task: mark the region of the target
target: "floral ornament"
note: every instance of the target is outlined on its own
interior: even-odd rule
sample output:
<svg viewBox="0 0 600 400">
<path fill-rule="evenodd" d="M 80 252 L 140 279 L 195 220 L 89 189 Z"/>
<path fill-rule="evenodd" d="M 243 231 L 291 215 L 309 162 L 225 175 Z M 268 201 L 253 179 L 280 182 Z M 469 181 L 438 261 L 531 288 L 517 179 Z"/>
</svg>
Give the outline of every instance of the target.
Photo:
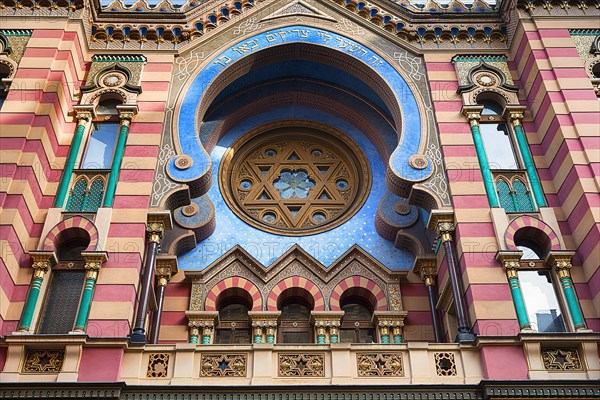
<svg viewBox="0 0 600 400">
<path fill-rule="evenodd" d="M 281 197 L 285 199 L 296 198 L 302 199 L 307 198 L 310 189 L 312 189 L 316 184 L 309 178 L 307 172 L 303 170 L 299 170 L 297 171 L 282 171 L 279 178 L 274 181 L 274 187 L 279 190 Z"/>
</svg>

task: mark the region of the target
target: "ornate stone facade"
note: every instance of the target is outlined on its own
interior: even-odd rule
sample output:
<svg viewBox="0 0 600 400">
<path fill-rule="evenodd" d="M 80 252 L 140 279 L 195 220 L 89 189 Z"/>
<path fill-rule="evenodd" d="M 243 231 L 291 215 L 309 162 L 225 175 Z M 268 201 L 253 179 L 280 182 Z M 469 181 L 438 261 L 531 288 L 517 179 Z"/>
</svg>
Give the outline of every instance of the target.
<svg viewBox="0 0 600 400">
<path fill-rule="evenodd" d="M 218 0 L 174 2 L 167 0 L 0 0 L 0 138 L 1 156 L 0 306 L 0 397 L 141 399 L 154 398 L 231 400 L 316 399 L 405 399 L 600 398 L 598 346 L 600 329 L 597 201 L 600 62 L 599 8 L 596 0 L 411 1 L 395 0 Z"/>
</svg>

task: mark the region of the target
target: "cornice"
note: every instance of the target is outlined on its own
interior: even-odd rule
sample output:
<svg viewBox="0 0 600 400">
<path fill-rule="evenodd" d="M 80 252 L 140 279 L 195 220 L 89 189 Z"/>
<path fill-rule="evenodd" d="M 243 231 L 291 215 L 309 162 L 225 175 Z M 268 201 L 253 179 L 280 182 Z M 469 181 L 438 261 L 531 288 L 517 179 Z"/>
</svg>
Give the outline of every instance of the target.
<svg viewBox="0 0 600 400">
<path fill-rule="evenodd" d="M 375 396 L 379 397 L 393 393 L 393 399 L 408 400 L 417 398 L 442 400 L 459 399 L 521 399 L 525 398 L 584 399 L 591 399 L 600 397 L 600 384 L 592 381 L 570 380 L 491 381 L 484 380 L 477 384 L 449 384 L 403 385 L 385 384 L 381 385 L 340 385 L 264 386 L 260 385 L 246 386 L 231 385 L 210 387 L 206 386 L 202 387 L 202 394 L 221 400 L 237 398 L 241 396 L 262 394 L 274 397 L 296 394 L 300 394 L 306 398 L 316 398 L 325 395 L 345 393 L 348 400 L 358 400 Z M 56 399 L 91 398 L 139 400 L 150 398 L 157 398 L 167 394 L 171 400 L 188 399 L 198 394 L 198 386 L 170 386 L 168 389 L 159 385 L 148 386 L 136 385 L 127 385 L 122 382 L 100 383 L 80 383 L 58 382 L 38 383 L 20 382 L 18 383 L 5 383 L 0 391 L 0 398 L 52 398 Z"/>
</svg>

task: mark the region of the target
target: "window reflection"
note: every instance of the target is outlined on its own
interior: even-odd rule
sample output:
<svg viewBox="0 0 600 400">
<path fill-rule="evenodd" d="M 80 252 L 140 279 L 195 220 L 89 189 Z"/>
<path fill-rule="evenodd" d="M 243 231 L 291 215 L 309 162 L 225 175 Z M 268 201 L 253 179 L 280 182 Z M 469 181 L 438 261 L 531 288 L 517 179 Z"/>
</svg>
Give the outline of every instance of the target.
<svg viewBox="0 0 600 400">
<path fill-rule="evenodd" d="M 502 108 L 499 104 L 494 101 L 490 100 L 481 100 L 483 101 L 478 101 L 479 104 L 483 106 L 482 115 L 488 116 L 491 115 L 502 115 Z"/>
<path fill-rule="evenodd" d="M 517 169 L 518 167 L 514 153 L 508 130 L 505 123 L 491 124 L 485 124 L 483 122 L 480 126 L 480 130 L 490 169 Z"/>
<path fill-rule="evenodd" d="M 219 322 L 215 334 L 215 344 L 246 344 L 251 342 L 250 325 L 248 319 L 248 315 L 249 307 L 243 299 L 237 298 L 229 299 L 230 303 L 219 310 Z"/>
<path fill-rule="evenodd" d="M 110 122 L 108 123 L 94 124 L 93 129 L 94 129 L 90 137 L 84 157 L 81 166 L 82 169 L 110 169 L 118 131 L 119 129 L 119 123 L 114 123 Z"/>
<path fill-rule="evenodd" d="M 375 343 L 375 328 L 371 321 L 372 319 L 372 312 L 365 302 L 358 299 L 350 299 L 344 303 L 341 307 L 344 313 L 340 330 L 340 342 L 357 343 Z"/>
<path fill-rule="evenodd" d="M 518 275 L 524 297 L 525 303 L 532 328 L 539 332 L 565 332 L 566 329 L 563 317 L 553 285 L 549 270 L 532 270 L 530 271 L 519 271 Z"/>
</svg>

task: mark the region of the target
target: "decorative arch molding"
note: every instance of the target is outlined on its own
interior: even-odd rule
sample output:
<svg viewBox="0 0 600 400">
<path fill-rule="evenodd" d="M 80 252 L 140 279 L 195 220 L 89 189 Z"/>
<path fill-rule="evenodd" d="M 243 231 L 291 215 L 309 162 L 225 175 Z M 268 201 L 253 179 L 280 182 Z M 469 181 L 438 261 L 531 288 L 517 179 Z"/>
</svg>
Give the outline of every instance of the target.
<svg viewBox="0 0 600 400">
<path fill-rule="evenodd" d="M 457 91 L 463 98 L 463 103 L 465 106 L 478 105 L 478 100 L 482 97 L 488 97 L 493 99 L 505 106 L 510 106 L 519 105 L 518 94 L 518 88 L 514 85 L 507 62 L 506 56 L 490 55 L 461 55 L 453 58 L 459 81 L 459 87 Z"/>
<path fill-rule="evenodd" d="M 340 302 L 343 296 L 349 292 L 353 295 L 359 296 L 369 301 L 373 307 L 375 311 L 388 311 L 388 304 L 385 292 L 374 282 L 367 278 L 355 275 L 343 280 L 336 285 L 330 297 L 330 309 L 333 311 L 340 311 L 341 309 Z"/>
<path fill-rule="evenodd" d="M 309 295 L 315 310 L 328 310 L 339 306 L 339 301 L 345 289 L 355 287 L 372 293 L 375 310 L 383 310 L 402 311 L 401 293 L 399 283 L 400 278 L 407 275 L 409 271 L 392 271 L 378 262 L 358 246 L 354 246 L 327 268 L 298 245 L 293 246 L 269 266 L 264 266 L 237 244 L 204 270 L 198 271 L 185 270 L 186 279 L 192 282 L 192 297 L 190 303 L 190 311 L 213 310 L 217 307 L 219 293 L 230 288 L 237 288 L 252 293 L 253 303 L 253 310 L 259 306 L 256 292 L 261 294 L 263 310 L 277 310 L 281 294 L 287 290 L 304 290 Z"/>
<path fill-rule="evenodd" d="M 221 299 L 221 295 L 226 292 L 224 291 L 231 290 L 244 292 L 252 301 L 252 311 L 262 311 L 263 302 L 260 291 L 254 283 L 242 277 L 236 276 L 224 279 L 213 286 L 206 296 L 205 305 L 205 311 L 217 311 L 218 303 Z"/>
<path fill-rule="evenodd" d="M 382 96 L 392 110 L 399 135 L 399 142 L 389 161 L 389 177 L 393 190 L 401 191 L 405 196 L 409 193 L 413 184 L 427 179 L 433 172 L 434 166 L 423 153 L 427 139 L 427 125 L 422 98 L 414 94 L 399 69 L 394 68 L 386 57 L 355 41 L 339 34 L 303 25 L 299 25 L 262 32 L 231 46 L 205 62 L 204 66 L 186 87 L 173 123 L 174 141 L 178 154 L 167 163 L 166 170 L 172 180 L 190 185 L 190 191 L 196 191 L 198 183 L 211 171 L 211 160 L 207 152 L 197 139 L 197 123 L 217 92 L 215 82 L 228 75 L 232 79 L 243 72 L 244 59 L 268 48 L 284 48 L 288 44 L 307 44 L 316 49 L 326 50 L 334 57 L 340 56 L 350 59 L 364 71 L 371 71 L 361 74 L 383 82 L 379 89 L 387 92 L 387 96 Z M 192 159 L 193 163 L 181 164 L 181 158 Z"/>
<path fill-rule="evenodd" d="M 75 217 L 68 218 L 60 222 L 49 231 L 44 242 L 42 250 L 47 251 L 53 251 L 60 245 L 60 241 L 64 241 L 65 239 L 78 237 L 82 236 L 82 232 L 86 232 L 89 236 L 90 241 L 88 246 L 84 251 L 93 251 L 97 249 L 99 235 L 98 231 L 94 223 L 86 218 L 79 216 L 73 216 Z"/>
<path fill-rule="evenodd" d="M 325 311 L 325 304 L 322 292 L 314 283 L 303 277 L 299 276 L 294 276 L 282 280 L 274 286 L 267 300 L 267 311 L 278 311 L 279 299 L 282 293 L 289 290 L 301 297 L 310 296 L 309 301 L 313 305 L 313 310 L 318 311 Z"/>
<path fill-rule="evenodd" d="M 558 236 L 551 227 L 539 219 L 526 215 L 515 218 L 509 225 L 505 233 L 505 239 L 508 250 L 518 250 L 515 241 L 515 237 L 517 236 L 518 232 L 524 229 L 530 229 L 541 236 L 533 241 L 547 243 L 547 250 L 552 251 L 561 250 L 561 245 Z"/>
</svg>

